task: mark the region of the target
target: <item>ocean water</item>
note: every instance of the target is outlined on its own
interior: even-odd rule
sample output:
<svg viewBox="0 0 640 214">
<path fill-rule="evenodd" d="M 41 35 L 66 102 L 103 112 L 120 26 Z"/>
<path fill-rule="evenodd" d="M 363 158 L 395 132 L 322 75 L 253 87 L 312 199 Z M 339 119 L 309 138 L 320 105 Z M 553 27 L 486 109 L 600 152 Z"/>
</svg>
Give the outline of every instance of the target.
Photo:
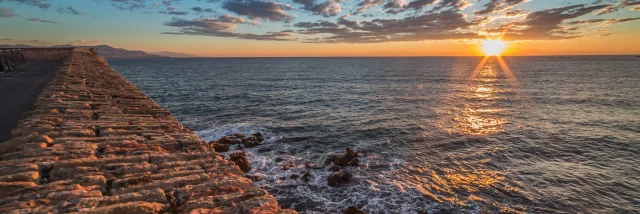
<svg viewBox="0 0 640 214">
<path fill-rule="evenodd" d="M 640 213 L 640 58 L 631 56 L 588 57 L 506 57 L 502 58 L 462 57 L 388 58 L 258 58 L 109 60 L 111 66 L 207 141 L 236 133 L 264 133 L 267 139 L 263 145 L 246 150 L 253 167 L 248 174 L 264 176 L 258 185 L 276 196 L 282 206 L 306 213 L 339 213 L 349 206 L 359 207 L 370 213 L 479 213 L 483 211 L 513 213 Z M 354 173 L 354 179 L 341 187 L 329 187 L 326 180 L 331 171 L 322 167 L 327 155 L 344 153 L 347 146 L 365 154 L 360 158 L 361 166 L 344 169 Z M 308 183 L 288 177 L 292 174 L 299 174 L 304 171 L 310 172 L 313 179 Z M 283 170 L 284 163 L 294 165 L 290 170 Z M 277 156 L 286 161 L 276 163 Z"/>
</svg>

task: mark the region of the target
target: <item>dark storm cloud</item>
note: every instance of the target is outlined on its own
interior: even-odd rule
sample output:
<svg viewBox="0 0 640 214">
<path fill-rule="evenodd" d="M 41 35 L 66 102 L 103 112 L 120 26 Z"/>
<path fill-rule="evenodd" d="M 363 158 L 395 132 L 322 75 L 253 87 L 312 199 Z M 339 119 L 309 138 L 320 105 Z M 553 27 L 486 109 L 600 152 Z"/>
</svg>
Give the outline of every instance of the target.
<svg viewBox="0 0 640 214">
<path fill-rule="evenodd" d="M 8 8 L 0 8 L 0 17 L 5 18 L 17 17 L 20 15 L 15 14 L 12 9 Z"/>
<path fill-rule="evenodd" d="M 59 24 L 58 22 L 50 20 L 45 20 L 38 18 L 31 18 L 27 20 L 30 21 L 39 22 L 46 23 L 55 24 Z"/>
<path fill-rule="evenodd" d="M 296 27 L 304 28 L 299 33 L 310 35 L 320 35 L 327 34 L 330 36 L 310 39 L 303 42 L 324 43 L 378 43 L 400 41 L 413 41 L 479 38 L 477 33 L 465 32 L 465 30 L 476 25 L 472 22 L 467 22 L 464 15 L 458 11 L 448 10 L 437 12 L 407 17 L 400 19 L 376 19 L 369 21 L 356 22 L 347 20 L 344 16 L 338 22 L 342 27 L 338 27 L 321 21 L 314 23 L 297 23 Z"/>
<path fill-rule="evenodd" d="M 165 23 L 166 26 L 178 28 L 178 32 L 166 32 L 162 34 L 185 35 L 199 35 L 203 36 L 226 37 L 241 39 L 275 41 L 290 41 L 295 40 L 294 35 L 291 31 L 269 32 L 264 34 L 242 33 L 234 32 L 235 27 L 246 22 L 243 18 L 227 15 L 216 18 L 198 18 L 191 20 L 182 19 L 178 18 L 174 18 L 170 21 Z"/>
<path fill-rule="evenodd" d="M 484 5 L 485 8 L 479 11 L 473 12 L 477 15 L 486 15 L 495 12 L 500 12 L 518 5 L 526 1 L 527 0 L 489 0 L 491 1 Z"/>
<path fill-rule="evenodd" d="M 48 0 L 0 0 L 0 3 L 7 1 L 8 2 L 12 2 L 16 3 L 29 5 L 38 7 L 45 10 L 52 6 L 50 5 L 52 4 L 48 3 Z"/>
<path fill-rule="evenodd" d="M 222 3 L 222 7 L 227 10 L 237 14 L 249 17 L 251 19 L 261 19 L 267 21 L 275 21 L 290 22 L 294 17 L 286 12 L 288 10 L 292 10 L 293 7 L 279 3 L 275 2 L 271 2 L 256 0 L 228 0 Z"/>
<path fill-rule="evenodd" d="M 580 37 L 579 35 L 575 35 L 572 33 L 567 33 L 561 25 L 565 20 L 576 18 L 607 7 L 607 5 L 594 5 L 590 6 L 583 4 L 579 4 L 533 12 L 527 15 L 523 21 L 513 23 L 510 27 L 504 38 L 510 40 L 528 40 L 526 39 L 537 40 L 570 39 Z M 499 32 L 504 29 L 493 29 Z"/>
<path fill-rule="evenodd" d="M 85 13 L 81 11 L 76 10 L 76 9 L 71 6 L 67 6 L 69 7 L 59 7 L 57 10 L 58 13 L 63 13 L 77 15 L 84 15 Z"/>
</svg>

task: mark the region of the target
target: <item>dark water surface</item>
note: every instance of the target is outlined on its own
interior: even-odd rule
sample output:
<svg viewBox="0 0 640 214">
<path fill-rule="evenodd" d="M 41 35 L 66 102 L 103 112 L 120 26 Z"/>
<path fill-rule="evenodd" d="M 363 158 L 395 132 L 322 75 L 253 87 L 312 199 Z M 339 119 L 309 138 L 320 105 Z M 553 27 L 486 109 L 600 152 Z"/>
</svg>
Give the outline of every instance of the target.
<svg viewBox="0 0 640 214">
<path fill-rule="evenodd" d="M 405 213 L 428 212 L 477 213 L 481 211 L 517 213 L 639 213 L 640 207 L 640 57 L 621 56 L 617 57 L 505 57 L 503 67 L 496 58 L 491 58 L 481 67 L 482 58 L 472 57 L 388 58 L 262 58 L 240 59 L 161 59 L 111 60 L 110 65 L 206 140 L 214 140 L 227 134 L 262 132 L 269 138 L 264 145 L 246 150 L 254 168 L 249 174 L 264 175 L 264 180 L 256 183 L 276 196 L 281 205 L 309 213 L 338 213 L 348 206 L 358 206 L 371 213 Z M 322 165 L 327 155 L 344 152 L 347 145 L 367 155 L 359 159 L 363 166 L 346 169 L 355 173 L 354 180 L 341 188 L 326 186 L 329 170 L 304 168 L 312 162 Z M 314 179 L 309 183 L 279 178 L 310 171 Z M 284 164 L 295 165 L 291 170 L 282 170 Z M 283 162 L 275 163 L 275 157 L 285 158 Z"/>
</svg>

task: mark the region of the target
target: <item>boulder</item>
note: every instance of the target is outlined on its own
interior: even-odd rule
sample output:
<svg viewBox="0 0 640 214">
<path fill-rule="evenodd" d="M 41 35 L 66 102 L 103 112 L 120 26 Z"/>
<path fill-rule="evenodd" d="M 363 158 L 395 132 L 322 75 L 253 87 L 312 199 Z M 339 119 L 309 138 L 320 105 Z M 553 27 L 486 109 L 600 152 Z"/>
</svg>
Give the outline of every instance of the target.
<svg viewBox="0 0 640 214">
<path fill-rule="evenodd" d="M 228 144 L 224 144 L 214 143 L 215 144 L 210 144 L 216 153 L 217 152 L 226 152 L 230 150 L 230 146 Z"/>
<path fill-rule="evenodd" d="M 305 182 L 309 182 L 311 179 L 311 174 L 308 172 L 303 172 L 302 177 L 301 179 Z"/>
<path fill-rule="evenodd" d="M 242 171 L 246 173 L 247 172 L 251 170 L 251 166 L 248 160 L 247 160 L 245 152 L 236 152 L 229 155 L 231 161 L 233 161 Z"/>
<path fill-rule="evenodd" d="M 283 166 L 283 170 L 285 170 L 285 171 L 290 169 L 291 167 L 291 165 L 290 164 L 286 164 Z"/>
<path fill-rule="evenodd" d="M 347 208 L 346 208 L 344 212 L 346 214 L 366 214 L 366 213 L 356 208 L 356 207 L 351 206 Z"/>
<path fill-rule="evenodd" d="M 342 172 L 336 172 L 331 174 L 328 178 L 328 185 L 331 186 L 337 186 L 347 182 L 350 181 L 353 176 L 354 175 L 350 172 L 346 172 L 344 171 Z"/>
<path fill-rule="evenodd" d="M 244 146 L 244 147 L 249 148 L 250 148 L 260 145 L 257 139 L 253 138 L 249 137 L 251 138 L 245 138 L 241 140 L 241 141 Z"/>
<path fill-rule="evenodd" d="M 264 140 L 264 135 L 260 133 L 257 133 L 253 134 L 249 137 L 254 138 L 259 142 L 265 141 Z"/>
<path fill-rule="evenodd" d="M 347 148 L 346 150 L 346 154 L 343 156 L 339 156 L 333 155 L 327 158 L 326 163 L 332 163 L 335 165 L 344 167 L 345 166 L 359 166 L 359 161 L 357 157 L 357 153 L 353 150 L 351 148 Z"/>
</svg>

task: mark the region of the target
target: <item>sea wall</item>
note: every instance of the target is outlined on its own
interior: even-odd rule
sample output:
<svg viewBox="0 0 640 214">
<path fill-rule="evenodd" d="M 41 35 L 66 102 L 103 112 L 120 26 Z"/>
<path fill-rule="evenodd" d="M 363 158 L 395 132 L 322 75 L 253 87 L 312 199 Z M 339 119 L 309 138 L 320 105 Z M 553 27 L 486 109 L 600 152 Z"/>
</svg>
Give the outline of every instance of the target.
<svg viewBox="0 0 640 214">
<path fill-rule="evenodd" d="M 24 48 L 20 50 L 22 50 L 25 58 L 27 60 L 49 60 L 54 61 L 67 59 L 66 58 L 73 52 L 74 48 Z"/>
<path fill-rule="evenodd" d="M 28 59 L 50 59 L 65 58 L 63 64 L 38 98 L 34 109 L 25 115 L 12 132 L 12 139 L 0 144 L 0 213 L 65 212 L 130 213 L 181 213 L 185 212 L 204 213 L 296 213 L 291 210 L 281 210 L 275 198 L 252 184 L 237 166 L 209 148 L 207 144 L 142 92 L 112 69 L 97 56 L 87 49 L 60 50 L 34 52 Z"/>
</svg>

